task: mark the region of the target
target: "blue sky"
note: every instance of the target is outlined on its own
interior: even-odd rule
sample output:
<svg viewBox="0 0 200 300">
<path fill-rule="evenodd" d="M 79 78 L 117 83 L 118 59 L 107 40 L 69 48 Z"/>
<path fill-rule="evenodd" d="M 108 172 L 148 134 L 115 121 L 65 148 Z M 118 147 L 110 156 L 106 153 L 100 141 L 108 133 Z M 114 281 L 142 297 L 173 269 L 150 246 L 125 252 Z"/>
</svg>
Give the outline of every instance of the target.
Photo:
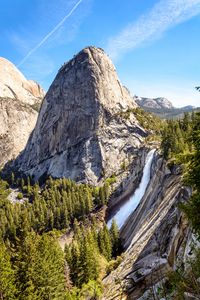
<svg viewBox="0 0 200 300">
<path fill-rule="evenodd" d="M 0 56 L 7 58 L 17 65 L 27 78 L 36 80 L 47 90 L 61 65 L 86 46 L 93 45 L 104 48 L 114 62 L 121 80 L 129 89 L 133 95 L 149 97 L 166 97 L 177 106 L 191 105 L 200 106 L 200 96 L 193 87 L 200 84 L 200 41 L 199 37 L 200 27 L 200 0 L 78 0 L 9 0 L 5 1 L 0 0 L 1 7 L 0 14 Z"/>
</svg>

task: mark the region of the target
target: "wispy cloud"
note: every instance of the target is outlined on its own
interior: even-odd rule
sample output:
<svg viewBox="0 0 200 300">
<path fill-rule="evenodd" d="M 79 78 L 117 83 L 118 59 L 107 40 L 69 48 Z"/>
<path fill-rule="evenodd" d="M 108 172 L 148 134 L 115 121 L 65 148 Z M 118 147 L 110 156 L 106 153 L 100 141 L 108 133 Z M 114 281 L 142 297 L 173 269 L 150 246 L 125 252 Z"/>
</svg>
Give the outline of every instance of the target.
<svg viewBox="0 0 200 300">
<path fill-rule="evenodd" d="M 73 7 L 67 15 L 65 15 L 63 19 L 47 34 L 46 35 L 35 47 L 33 47 L 21 61 L 18 65 L 18 67 L 22 66 L 27 59 L 43 45 L 51 36 L 61 28 L 66 21 L 75 11 L 78 7 L 83 1 L 84 0 L 79 0 Z"/>
<path fill-rule="evenodd" d="M 114 59 L 118 58 L 121 55 L 137 47 L 146 42 L 150 42 L 172 27 L 178 24 L 188 20 L 196 15 L 200 14 L 200 0 L 161 0 L 147 13 L 142 16 L 134 23 L 130 24 L 119 33 L 115 36 L 109 39 L 106 49 L 109 55 Z"/>
</svg>

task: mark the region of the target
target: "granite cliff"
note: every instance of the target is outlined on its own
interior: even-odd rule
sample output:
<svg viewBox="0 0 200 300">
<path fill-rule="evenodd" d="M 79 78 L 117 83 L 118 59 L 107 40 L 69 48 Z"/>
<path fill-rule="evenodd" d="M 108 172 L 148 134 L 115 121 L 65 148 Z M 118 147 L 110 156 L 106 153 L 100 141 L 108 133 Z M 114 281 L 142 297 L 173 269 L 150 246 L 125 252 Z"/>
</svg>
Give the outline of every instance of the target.
<svg viewBox="0 0 200 300">
<path fill-rule="evenodd" d="M 23 174 L 30 175 L 36 180 L 44 177 L 48 175 L 55 177 L 68 177 L 79 182 L 86 182 L 92 184 L 98 184 L 104 176 L 108 177 L 121 169 L 122 164 L 126 161 L 130 161 L 135 152 L 142 144 L 147 133 L 140 125 L 135 116 L 131 114 L 130 118 L 124 118 L 123 114 L 129 110 L 133 110 L 137 105 L 127 90 L 121 84 L 119 80 L 114 66 L 109 58 L 101 48 L 89 47 L 84 49 L 71 60 L 63 65 L 59 71 L 44 99 L 37 122 L 36 126 L 23 152 L 18 158 L 15 163 L 15 168 Z"/>
<path fill-rule="evenodd" d="M 114 299 L 127 299 L 140 300 L 155 299 L 152 293 L 152 288 L 163 280 L 169 272 L 173 270 L 178 263 L 179 259 L 183 260 L 188 254 L 191 248 L 191 232 L 187 221 L 178 207 L 179 203 L 187 201 L 191 194 L 191 189 L 182 186 L 181 177 L 181 170 L 175 167 L 170 170 L 166 165 L 166 163 L 160 155 L 156 152 L 151 168 L 151 178 L 149 184 L 143 197 L 136 209 L 125 222 L 120 233 L 126 251 L 123 255 L 123 260 L 119 267 L 108 276 L 104 280 L 105 291 L 103 299 L 109 300 Z"/>
<path fill-rule="evenodd" d="M 162 110 L 169 109 L 173 109 L 174 107 L 171 102 L 167 99 L 162 97 L 156 98 L 149 98 L 139 97 L 135 97 L 135 100 L 137 104 L 145 109 L 145 108 L 150 109 L 155 109 Z"/>
<path fill-rule="evenodd" d="M 29 105 L 35 105 L 41 102 L 45 94 L 44 90 L 43 90 L 39 84 L 32 80 L 27 80 L 22 73 L 18 70 L 16 66 L 6 59 L 1 57 L 0 58 L 0 97 L 4 98 L 8 98 L 18 100 Z"/>
<path fill-rule="evenodd" d="M 36 123 L 38 112 L 34 109 L 39 106 L 44 95 L 44 91 L 38 84 L 33 81 L 28 81 L 18 69 L 10 62 L 4 58 L 0 58 L 0 121 L 1 125 L 0 132 L 0 165 L 1 167 L 8 161 L 15 158 L 24 148 L 26 144 L 30 134 Z"/>
</svg>

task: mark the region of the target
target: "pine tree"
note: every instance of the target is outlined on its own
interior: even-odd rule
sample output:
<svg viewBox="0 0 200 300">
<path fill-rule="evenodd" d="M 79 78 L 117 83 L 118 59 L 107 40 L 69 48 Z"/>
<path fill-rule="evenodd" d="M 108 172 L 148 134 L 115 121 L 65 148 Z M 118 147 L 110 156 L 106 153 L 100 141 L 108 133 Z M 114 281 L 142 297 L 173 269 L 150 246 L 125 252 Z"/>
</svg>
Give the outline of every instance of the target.
<svg viewBox="0 0 200 300">
<path fill-rule="evenodd" d="M 11 174 L 11 185 L 14 185 L 15 183 L 15 176 L 13 172 Z"/>
<path fill-rule="evenodd" d="M 69 265 L 71 273 L 70 271 L 70 273 L 72 281 L 76 286 L 80 286 L 80 278 L 79 280 L 80 274 L 81 265 L 80 262 L 80 251 L 78 243 L 75 240 L 72 244 L 71 251 L 71 260 L 69 261 L 67 261 Z"/>
<path fill-rule="evenodd" d="M 89 188 L 86 188 L 85 191 L 85 199 L 86 213 L 88 214 L 91 210 L 93 205 L 92 200 L 92 196 L 89 190 Z"/>
<path fill-rule="evenodd" d="M 91 245 L 89 241 L 88 234 L 86 237 L 85 235 L 81 243 L 80 252 L 80 264 L 81 268 L 80 269 L 79 280 L 79 284 L 87 283 L 90 280 L 94 280 L 98 278 L 98 273 L 99 267 L 97 259 L 97 255 L 95 250 L 92 243 Z"/>
<path fill-rule="evenodd" d="M 16 299 L 16 295 L 17 291 L 15 284 L 15 273 L 13 269 L 11 264 L 9 252 L 7 250 L 3 242 L 0 242 L 0 299 L 5 300 L 12 300 Z"/>
<path fill-rule="evenodd" d="M 114 257 L 118 255 L 120 250 L 120 246 L 119 231 L 117 224 L 114 218 L 112 221 L 112 222 L 110 230 L 110 234 L 112 246 L 112 254 Z"/>
<path fill-rule="evenodd" d="M 23 191 L 25 183 L 24 184 L 24 179 L 22 177 L 21 182 L 21 190 Z"/>
<path fill-rule="evenodd" d="M 110 236 L 108 229 L 106 225 L 104 225 L 103 230 L 102 228 L 99 232 L 99 238 L 98 236 L 99 244 L 100 253 L 109 261 L 111 259 L 112 253 L 112 246 Z"/>
<path fill-rule="evenodd" d="M 186 178 L 187 184 L 193 187 L 193 194 L 189 202 L 182 206 L 200 240 L 200 175 L 199 177 L 200 171 L 200 113 L 196 113 L 194 120 L 192 138 L 193 139 L 194 151 L 191 155 L 190 157 L 190 161 L 188 165 L 188 173 L 186 174 Z"/>
<path fill-rule="evenodd" d="M 16 255 L 14 263 L 15 264 L 17 283 L 18 283 L 19 297 L 20 300 L 33 300 L 39 300 L 58 299 L 63 300 L 65 293 L 65 273 L 64 275 L 65 265 L 63 253 L 61 249 L 55 240 L 51 237 L 47 235 L 40 236 L 32 231 L 25 237 L 19 241 L 16 250 Z"/>
<path fill-rule="evenodd" d="M 43 235 L 39 240 L 37 247 L 37 251 L 36 262 L 34 272 L 34 284 L 38 292 L 39 298 L 43 300 L 50 299 L 56 299 L 61 300 L 65 298 L 65 282 L 64 271 L 65 267 L 64 256 L 62 251 L 60 247 L 55 240 L 47 235 Z"/>
<path fill-rule="evenodd" d="M 106 196 L 105 191 L 103 187 L 100 187 L 99 190 L 99 197 L 100 203 L 98 204 L 102 205 L 106 204 Z"/>
</svg>

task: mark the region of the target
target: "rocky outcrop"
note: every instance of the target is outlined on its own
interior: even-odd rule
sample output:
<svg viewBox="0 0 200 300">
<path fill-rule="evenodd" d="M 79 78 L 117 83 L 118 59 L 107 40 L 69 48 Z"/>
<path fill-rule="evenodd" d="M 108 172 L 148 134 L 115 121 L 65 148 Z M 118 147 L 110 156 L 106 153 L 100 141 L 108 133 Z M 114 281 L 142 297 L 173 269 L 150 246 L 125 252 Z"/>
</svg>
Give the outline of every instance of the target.
<svg viewBox="0 0 200 300">
<path fill-rule="evenodd" d="M 124 117 L 123 112 L 134 109 L 137 105 L 126 89 L 122 86 L 119 80 L 115 69 L 112 63 L 103 50 L 93 47 L 88 47 L 83 50 L 71 60 L 62 66 L 44 99 L 37 122 L 36 126 L 25 149 L 15 163 L 15 167 L 21 172 L 25 174 L 30 175 L 36 180 L 45 176 L 50 175 L 54 177 L 68 177 L 79 182 L 84 181 L 91 184 L 98 184 L 103 176 L 108 177 L 121 169 L 124 162 L 130 162 L 136 150 L 142 145 L 144 138 L 147 134 L 145 130 L 141 127 L 133 114 L 128 118 Z"/>
<path fill-rule="evenodd" d="M 0 167 L 4 166 L 5 163 L 13 159 L 22 151 L 26 144 L 29 136 L 35 126 L 38 113 L 29 106 L 25 104 L 21 103 L 17 100 L 12 99 L 8 98 L 0 98 L 0 125 L 1 123 L 0 130 Z"/>
<path fill-rule="evenodd" d="M 166 166 L 162 158 L 157 154 L 152 167 L 152 176 L 149 185 L 143 198 L 137 208 L 130 216 L 121 230 L 121 237 L 127 250 L 123 255 L 124 259 L 118 268 L 111 273 L 108 277 L 104 279 L 105 293 L 103 299 L 138 299 L 144 295 L 154 285 L 163 279 L 168 271 L 173 269 L 176 263 L 177 255 L 184 246 L 190 234 L 188 225 L 177 205 L 181 202 L 185 201 L 189 198 L 191 191 L 187 188 L 183 188 L 181 182 L 181 175 L 178 169 L 169 170 Z M 140 299 L 149 299 L 147 296 Z"/>
<path fill-rule="evenodd" d="M 24 149 L 30 134 L 35 126 L 38 113 L 36 110 L 39 106 L 44 95 L 44 91 L 38 84 L 33 81 L 28 81 L 13 64 L 4 58 L 0 58 L 0 125 L 1 123 L 0 132 L 0 167 L 4 166 L 6 162 L 13 159 Z"/>
<path fill-rule="evenodd" d="M 148 112 L 152 113 L 158 116 L 162 119 L 174 119 L 174 118 L 178 119 L 183 118 L 185 113 L 190 113 L 199 111 L 200 109 L 199 107 L 194 108 L 196 107 L 189 105 L 184 107 L 178 108 L 174 107 L 170 101 L 168 99 L 164 98 L 147 98 L 139 97 L 135 96 L 134 99 L 137 104 L 143 109 Z"/>
<path fill-rule="evenodd" d="M 137 189 L 142 178 L 146 158 L 150 148 L 145 146 L 135 150 L 134 154 L 131 157 L 131 162 L 117 173 L 116 174 L 116 181 L 112 186 L 113 191 L 109 199 L 107 211 L 106 215 L 106 219 L 111 219 L 122 205 L 128 200 L 130 196 L 134 194 L 135 190 Z"/>
<path fill-rule="evenodd" d="M 34 105 L 40 103 L 43 98 L 45 94 L 44 90 L 34 81 L 32 80 L 27 80 L 24 76 L 11 62 L 4 58 L 0 57 L 0 97 L 18 100 L 29 105 Z"/>
<path fill-rule="evenodd" d="M 136 97 L 135 100 L 138 105 L 145 109 L 146 108 L 151 109 L 164 110 L 169 109 L 173 109 L 174 107 L 170 101 L 168 99 L 160 97 L 158 98 L 152 98 Z"/>
</svg>

